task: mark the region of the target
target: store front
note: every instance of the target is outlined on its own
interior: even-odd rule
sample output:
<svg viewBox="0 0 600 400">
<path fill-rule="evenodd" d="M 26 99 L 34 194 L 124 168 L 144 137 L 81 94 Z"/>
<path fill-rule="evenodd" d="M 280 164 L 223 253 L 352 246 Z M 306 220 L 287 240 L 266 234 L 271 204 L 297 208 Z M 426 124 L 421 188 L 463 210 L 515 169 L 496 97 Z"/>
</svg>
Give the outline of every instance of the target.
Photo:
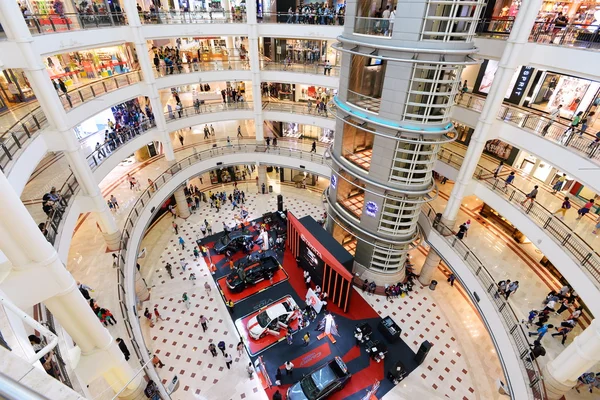
<svg viewBox="0 0 600 400">
<path fill-rule="evenodd" d="M 532 84 L 535 71 L 532 67 L 525 66 L 521 66 L 514 72 L 504 97 L 505 101 L 513 104 L 520 105 L 525 102 L 525 94 Z M 488 94 L 499 66 L 499 61 L 485 59 L 476 73 L 472 68 L 466 71 L 466 75 L 463 73 L 462 77 L 464 77 L 463 81 L 476 76 L 473 88 L 473 92 L 487 97 Z"/>
<path fill-rule="evenodd" d="M 337 94 L 337 89 L 322 87 L 311 85 L 270 82 L 262 82 L 262 96 L 283 101 L 304 102 L 312 101 L 313 106 L 317 100 L 328 102 Z"/>
<path fill-rule="evenodd" d="M 138 69 L 137 57 L 134 48 L 127 43 L 122 45 L 60 54 L 47 57 L 44 61 L 49 75 L 52 80 L 62 80 L 68 88 L 73 87 L 77 87 L 89 83 L 93 81 Z"/>
<path fill-rule="evenodd" d="M 334 131 L 329 129 L 308 125 L 276 121 L 265 121 L 265 131 L 270 132 L 272 136 L 283 137 L 298 139 L 306 139 L 311 142 L 314 140 L 327 144 L 333 143 Z"/>
<path fill-rule="evenodd" d="M 503 161 L 506 165 L 513 165 L 520 151 L 519 149 L 509 144 L 497 139 L 488 140 L 484 146 L 483 153 L 494 158 L 499 161 Z M 474 131 L 474 129 L 470 127 L 454 121 L 455 128 L 457 137 L 455 142 L 468 146 Z"/>
<path fill-rule="evenodd" d="M 335 51 L 332 46 L 336 42 L 332 40 L 306 40 L 278 38 L 260 38 L 259 46 L 262 54 L 266 57 L 275 62 L 282 62 L 288 58 L 293 63 L 302 64 L 323 63 L 328 60 L 333 66 L 338 65 L 341 61 L 341 57 L 340 53 Z"/>
<path fill-rule="evenodd" d="M 20 103 L 28 102 L 35 99 L 35 95 L 23 70 L 19 69 L 4 69 L 0 74 L 0 111 L 12 108 Z"/>
</svg>

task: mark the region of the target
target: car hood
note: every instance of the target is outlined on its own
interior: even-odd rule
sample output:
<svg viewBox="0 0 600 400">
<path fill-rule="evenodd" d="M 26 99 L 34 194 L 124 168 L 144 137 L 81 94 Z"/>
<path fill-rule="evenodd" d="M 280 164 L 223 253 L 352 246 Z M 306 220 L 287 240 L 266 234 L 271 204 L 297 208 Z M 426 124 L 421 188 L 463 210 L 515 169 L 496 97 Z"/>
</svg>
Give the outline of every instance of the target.
<svg viewBox="0 0 600 400">
<path fill-rule="evenodd" d="M 287 399 L 290 400 L 309 400 L 304 393 L 301 387 L 301 386 L 300 382 L 297 382 L 297 383 L 290 387 L 288 392 L 288 396 Z"/>
<path fill-rule="evenodd" d="M 253 317 L 248 321 L 247 325 L 249 332 L 251 332 L 257 335 L 260 335 L 263 329 L 258 323 L 257 321 L 257 317 Z"/>
</svg>

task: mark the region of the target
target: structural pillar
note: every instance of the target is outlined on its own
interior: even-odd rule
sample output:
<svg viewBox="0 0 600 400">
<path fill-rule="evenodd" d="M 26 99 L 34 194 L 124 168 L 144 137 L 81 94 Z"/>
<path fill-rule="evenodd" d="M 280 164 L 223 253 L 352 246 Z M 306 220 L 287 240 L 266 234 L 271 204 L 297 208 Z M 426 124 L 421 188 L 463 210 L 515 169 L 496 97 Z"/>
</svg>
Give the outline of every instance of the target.
<svg viewBox="0 0 600 400">
<path fill-rule="evenodd" d="M 77 345 L 70 355 L 71 363 L 78 375 L 84 382 L 89 383 L 100 376 L 104 377 L 114 391 L 119 392 L 122 388 L 127 387 L 121 397 L 132 397 L 141 390 L 141 377 L 137 377 L 108 331 L 102 325 L 80 292 L 73 277 L 66 269 L 52 245 L 47 241 L 4 175 L 0 172 L 0 191 L 3 195 L 3 207 L 0 213 L 0 249 L 12 265 L 7 277 L 2 283 L 2 288 L 10 299 L 21 308 L 28 308 L 41 301 L 46 305 Z"/>
<path fill-rule="evenodd" d="M 262 195 L 262 186 L 264 183 L 265 187 L 265 194 L 268 193 L 268 187 L 269 185 L 267 173 L 267 167 L 263 165 L 258 165 L 257 167 L 258 179 L 258 193 Z"/>
<path fill-rule="evenodd" d="M 440 257 L 430 246 L 430 248 L 423 265 L 418 279 L 421 284 L 427 287 L 431 282 L 433 275 L 437 269 L 441 261 Z"/>
<path fill-rule="evenodd" d="M 443 213 L 442 220 L 448 227 L 453 228 L 463 198 L 474 174 L 493 124 L 496 120 L 497 113 L 504 100 L 504 96 L 514 73 L 519 64 L 520 55 L 524 46 L 527 42 L 543 0 L 534 0 L 524 3 L 516 18 L 488 95 L 478 121 L 472 138 L 469 145 L 447 205 Z"/>
<path fill-rule="evenodd" d="M 541 159 L 540 158 L 536 158 L 534 165 L 531 170 L 528 174 L 530 177 L 534 177 L 535 172 L 536 172 L 539 167 L 541 163 Z"/>
<path fill-rule="evenodd" d="M 136 267 L 135 274 L 135 289 L 136 293 L 137 303 L 140 304 L 145 301 L 149 300 L 150 296 L 150 293 L 148 289 L 147 285 L 140 272 Z"/>
<path fill-rule="evenodd" d="M 591 370 L 600 360 L 600 320 L 594 319 L 591 323 L 585 330 L 576 337 L 570 345 L 566 348 L 553 360 L 546 364 L 543 371 L 544 383 L 548 398 L 552 400 L 559 399 L 576 385 L 578 377 L 582 374 Z"/>
<path fill-rule="evenodd" d="M 156 83 L 155 74 L 155 68 L 149 53 L 147 43 L 142 31 L 142 26 L 135 2 L 126 0 L 123 4 L 125 12 L 127 16 L 128 24 L 133 35 L 133 40 L 144 80 L 148 87 L 148 96 L 155 121 L 164 150 L 167 161 L 175 161 L 175 156 L 173 146 L 166 123 L 162 104 Z"/>
<path fill-rule="evenodd" d="M 178 216 L 181 218 L 186 219 L 190 216 L 190 212 L 187 203 L 186 197 L 185 195 L 183 186 L 181 186 L 174 192 L 174 196 L 176 201 L 178 213 Z"/>
<path fill-rule="evenodd" d="M 259 39 L 257 21 L 257 17 L 256 2 L 246 2 L 247 24 L 249 28 L 248 38 L 249 46 L 249 60 L 252 77 L 252 95 L 256 141 L 261 144 L 264 140 L 264 126 L 262 101 L 260 65 L 259 44 Z"/>
</svg>

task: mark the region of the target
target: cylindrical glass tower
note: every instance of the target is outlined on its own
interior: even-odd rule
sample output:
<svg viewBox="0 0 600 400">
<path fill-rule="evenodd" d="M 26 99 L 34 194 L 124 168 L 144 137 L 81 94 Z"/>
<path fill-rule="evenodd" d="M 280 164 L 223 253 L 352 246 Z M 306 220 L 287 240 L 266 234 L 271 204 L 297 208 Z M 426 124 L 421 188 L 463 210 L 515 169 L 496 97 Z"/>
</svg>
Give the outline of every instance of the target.
<svg viewBox="0 0 600 400">
<path fill-rule="evenodd" d="M 450 119 L 450 109 L 459 90 L 461 73 L 464 66 L 477 63 L 471 56 L 477 51 L 473 43 L 476 25 L 483 2 L 452 0 L 443 1 L 421 0 L 383 4 L 381 13 L 375 9 L 379 3 L 365 0 L 348 0 L 344 33 L 338 39 L 337 48 L 342 54 L 339 94 L 333 101 L 332 108 L 337 118 L 334 144 L 331 150 L 332 178 L 326 197 L 329 204 L 328 230 L 355 255 L 355 272 L 380 284 L 396 282 L 404 278 L 404 264 L 407 253 L 418 238 L 417 220 L 423 203 L 432 199 L 436 194 L 432 173 L 441 144 L 454 140 L 454 129 Z"/>
</svg>

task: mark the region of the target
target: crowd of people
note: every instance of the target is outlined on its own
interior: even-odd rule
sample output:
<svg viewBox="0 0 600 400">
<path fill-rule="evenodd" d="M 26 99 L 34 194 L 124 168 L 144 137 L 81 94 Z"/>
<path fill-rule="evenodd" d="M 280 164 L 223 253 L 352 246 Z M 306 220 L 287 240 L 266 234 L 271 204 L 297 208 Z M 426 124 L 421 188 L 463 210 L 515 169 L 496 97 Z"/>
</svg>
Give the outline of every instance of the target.
<svg viewBox="0 0 600 400">
<path fill-rule="evenodd" d="M 177 38 L 175 47 L 169 47 L 169 46 L 154 48 L 153 63 L 157 72 L 166 75 L 172 75 L 176 69 L 178 74 L 184 72 L 184 67 L 187 72 L 199 71 L 203 53 L 211 51 L 207 48 L 200 47 L 195 51 L 186 51 L 180 50 L 181 44 L 181 39 Z M 247 56 L 248 52 L 242 43 L 235 50 L 239 55 L 240 60 L 247 62 Z M 231 49 L 220 49 L 228 60 L 234 55 L 228 53 Z M 230 64 L 229 69 L 231 68 Z"/>
<path fill-rule="evenodd" d="M 295 8 L 290 7 L 286 15 L 287 17 L 286 23 L 325 25 L 335 25 L 337 20 L 338 25 L 344 25 L 345 6 L 341 7 L 336 11 L 334 6 L 330 6 L 326 3 L 313 3 L 311 4 L 305 4 L 304 6 Z"/>
</svg>

